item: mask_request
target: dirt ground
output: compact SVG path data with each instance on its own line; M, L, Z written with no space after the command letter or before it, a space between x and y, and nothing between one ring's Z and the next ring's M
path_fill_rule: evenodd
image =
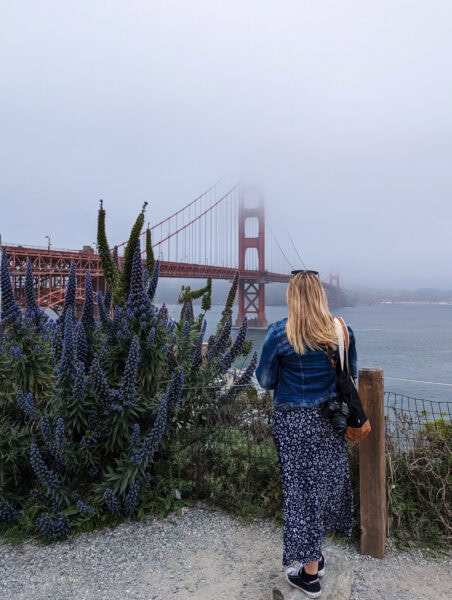
M114 529L97 531L61 543L46 546L30 542L19 546L9 546L0 542L0 598L7 600L209 600L271 600L273 587L284 573L281 565L282 531L268 521L258 521L245 525L230 516L202 505L186 511L181 516L171 515L166 520L123 524ZM355 547L328 542L324 550L327 566L329 549L342 553L349 560L354 576L351 600L449 600L452 596L452 561L449 557L439 560L427 559L419 552L409 553L389 552L383 561L361 556Z

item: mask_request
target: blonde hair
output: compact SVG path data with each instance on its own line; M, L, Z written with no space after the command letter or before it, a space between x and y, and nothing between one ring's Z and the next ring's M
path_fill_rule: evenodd
M338 343L333 317L329 311L327 298L319 278L313 273L302 272L293 276L289 281L286 296L288 311L288 318L286 326L286 334L289 342L298 354L303 354L308 349L322 349L326 346L334 349Z

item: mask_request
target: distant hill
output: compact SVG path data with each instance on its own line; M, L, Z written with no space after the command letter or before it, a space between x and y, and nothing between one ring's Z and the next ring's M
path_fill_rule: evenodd
M364 288L357 289L353 292L356 298L356 303L363 303L367 304L371 303L388 302L430 302L434 303L443 302L452 302L452 290L443 290L435 288L421 288L413 291L404 289L400 290L388 289L379 289Z
M324 288L331 308L335 308L347 306L353 306L357 302L354 294L326 283L324 283ZM267 284L265 292L267 305L286 305L286 294L287 284L275 283Z

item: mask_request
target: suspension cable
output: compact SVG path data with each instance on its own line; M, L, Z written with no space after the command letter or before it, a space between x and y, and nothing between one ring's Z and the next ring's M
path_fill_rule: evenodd
M290 241L300 261L304 268L304 269L308 269L307 268L297 249L295 245L288 229L286 227L286 231Z
M226 199L229 195L235 191L239 184L237 184L223 196L212 205L193 218L194 219L187 223L182 226L176 231L170 233L164 238L153 244L153 247L157 246L163 243L181 232L185 230L196 222L212 210Z
M221 182L223 178L221 178L211 186L204 192L182 208L177 211L171 215L151 227L151 232L153 231L158 227L168 222L168 227L170 221L178 215L188 209L193 205L198 202L204 197L208 194ZM119 248L127 244L127 241L117 244L118 249ZM145 234L142 231L140 235Z
M292 270L294 269L293 265L290 262L280 245L277 239L274 234L273 230L270 227L270 231L275 242L281 252L287 263L291 269Z

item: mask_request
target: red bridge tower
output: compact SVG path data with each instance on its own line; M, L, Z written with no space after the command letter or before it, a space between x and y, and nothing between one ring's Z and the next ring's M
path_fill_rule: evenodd
M268 327L265 312L265 216L263 199L260 194L256 200L254 194L252 198L253 205L248 205L246 195L242 188L239 199L238 222L238 241L239 245L238 252L238 265L240 274L246 269L251 269L246 263L247 250L256 249L258 265L255 279L240 276L238 290L238 310L237 327L241 324L244 317L248 316L248 327L261 329ZM257 220L257 236L255 227L246 227L247 219ZM248 231L252 231L251 235L247 235ZM250 226L255 225L251 221Z

